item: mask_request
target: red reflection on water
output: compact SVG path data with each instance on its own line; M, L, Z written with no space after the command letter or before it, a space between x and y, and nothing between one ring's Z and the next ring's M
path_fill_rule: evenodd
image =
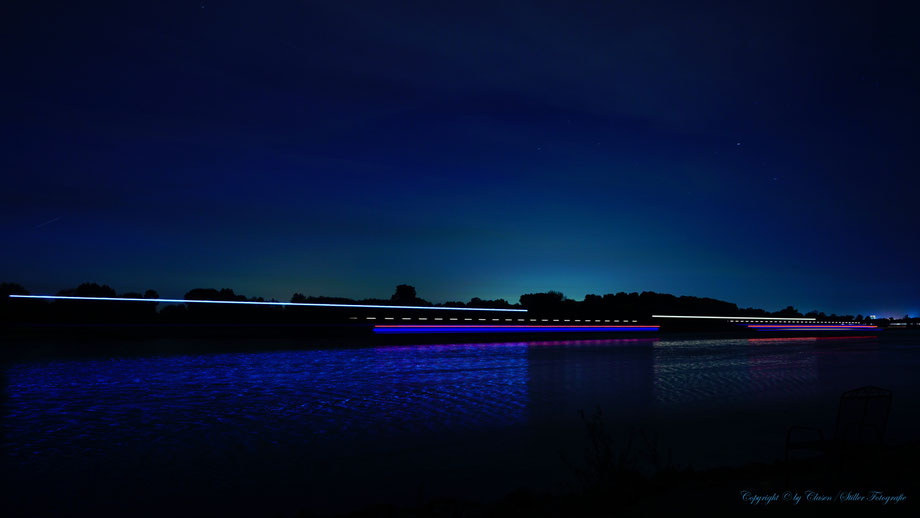
M801 337L786 337L764 338L749 338L748 342L775 342L798 341L836 340L851 340L855 339L868 340L875 339L875 336L855 335L853 336L823 336Z
M752 329L765 330L836 330L855 329L859 330L870 329L878 329L878 327L873 325L851 325L847 324L841 325L819 325L797 324L748 324L745 326Z

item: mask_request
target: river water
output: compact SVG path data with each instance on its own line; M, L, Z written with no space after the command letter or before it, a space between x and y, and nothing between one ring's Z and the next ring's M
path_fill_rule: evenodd
M616 451L632 451L647 463L700 467L774 461L782 456L785 431L793 424L817 426L832 434L840 392L868 384L894 391L887 441L901 442L920 439L920 386L915 377L920 365L920 337L892 331L884 336L780 339L640 339L376 347L17 360L2 364L2 459L4 497L16 512L115 515L206 514L258 516L289 515L301 510L322 513L346 511L375 503L419 504L437 497L497 498L517 488L565 491L574 483L571 467L582 462L586 429L579 412L601 415Z

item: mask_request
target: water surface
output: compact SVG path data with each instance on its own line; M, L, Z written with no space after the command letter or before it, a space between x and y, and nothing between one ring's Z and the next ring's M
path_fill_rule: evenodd
M376 502L419 503L441 494L494 498L518 487L563 488L573 480L561 458L577 463L584 446L584 429L578 411L601 412L618 445L640 433L679 465L705 466L775 460L782 455L783 434L790 424L815 425L831 432L839 393L863 385L878 385L895 391L888 440L905 441L918 438L918 388L912 377L920 363L920 339L892 332L888 336L821 339L655 339L443 345L213 354L160 355L8 361L3 370L2 438L4 487L18 508L58 511L93 508L110 514L156 512L177 502L188 512L218 509L225 515L270 515L305 510L336 511Z

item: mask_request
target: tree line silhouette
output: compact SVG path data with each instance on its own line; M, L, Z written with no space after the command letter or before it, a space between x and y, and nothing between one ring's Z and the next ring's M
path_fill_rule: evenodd
M822 320L865 321L863 316L826 314L816 311L803 314L792 306L773 312L755 308L739 308L736 304L712 298L674 295L649 291L600 295L587 295L580 301L567 298L559 291L522 294L514 305L503 299L488 300L475 297L467 302L453 301L437 304L420 298L412 285L400 284L389 299L357 299L323 296L308 296L295 292L289 301L293 303L321 303L436 307L515 308L527 309L529 317L544 317L579 319L622 319L646 321L654 314L668 314L773 317L812 317ZM8 298L8 295L29 295L28 290L18 283L0 283L0 321L11 323L125 323L285 323L337 321L356 312L348 309L292 306L177 304L150 302L105 302ZM160 296L156 290L148 290L142 294L133 292L119 294L107 284L84 283L74 288L59 291L58 295L70 296L156 299ZM230 289L194 288L185 294L184 299L250 302L267 302L263 297L247 297ZM425 314L422 310L400 309L400 314L409 316Z

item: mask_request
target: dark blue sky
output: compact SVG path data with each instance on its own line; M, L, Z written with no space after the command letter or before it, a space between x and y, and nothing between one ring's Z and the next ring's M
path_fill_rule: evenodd
M398 283L414 284L420 296L435 301L504 297L515 302L521 293L556 289L578 300L588 293L649 290L712 297L773 310L786 306L844 313L919 314L917 137L920 108L917 40L908 3L704 2L374 2L123 2L110 5L30 2L4 14L3 182L1 280L20 282L34 293L52 292L87 281L106 282L120 292L155 289L175 297L194 287L229 287L248 295L287 299L293 293L386 298Z

